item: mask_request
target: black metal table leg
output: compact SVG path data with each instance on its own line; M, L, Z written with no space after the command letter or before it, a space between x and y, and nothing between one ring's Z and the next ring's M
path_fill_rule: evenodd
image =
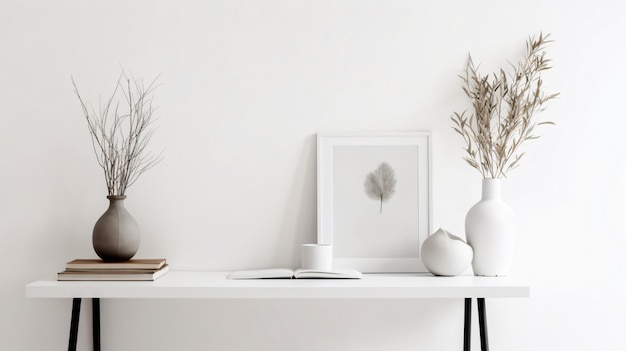
M480 330L481 348L482 351L488 351L489 349L488 339L486 311L485 298L477 298L478 307L479 323Z
M465 298L464 321L464 332L463 347L463 351L470 351L471 347L471 325L472 303L472 298Z
M81 298L74 298L73 301L71 320L70 329L69 341L68 346L68 351L76 351L77 345L77 341L79 321L80 316L81 302Z
M100 324L100 298L92 298L92 304L93 308L92 315L93 337L93 351L101 351Z

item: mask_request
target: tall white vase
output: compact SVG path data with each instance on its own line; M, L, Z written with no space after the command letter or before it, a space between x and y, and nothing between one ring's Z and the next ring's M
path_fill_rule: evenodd
M472 266L475 276L505 276L509 273L514 251L517 229L515 212L508 205L501 200L501 179L484 178L482 182L482 199L470 209L466 216L465 225L467 242L473 249L473 257Z

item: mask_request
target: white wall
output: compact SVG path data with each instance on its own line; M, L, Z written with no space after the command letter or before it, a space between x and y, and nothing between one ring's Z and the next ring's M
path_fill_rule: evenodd
M626 188L624 89L626 75L625 4L617 1L376 1L192 1L43 1L1 0L0 5L0 243L0 350L59 350L67 348L71 301L24 299L24 284L55 273L71 258L93 256L90 239L91 226L106 207L104 184L70 80L72 74L86 97L93 101L110 91L121 67L146 79L163 74L156 98L160 119L154 149L165 148L165 159L128 191L127 206L142 225L143 237L138 257L166 256L174 269L226 269L298 264L298 245L315 240L315 133L320 130L431 130L434 138L433 228L444 227L462 236L464 214L479 197L480 175L462 162L461 142L450 128L449 115L466 107L458 79L469 51L488 70L520 57L527 35L550 31L556 41L548 50L555 68L545 75L546 88L562 94L544 114L559 124L541 131L543 137L529 145L526 159L505 183L505 197L521 218L514 274L529 276L532 298L488 301L491 344L493 350L626 350L626 278L626 231L624 223ZM459 350L462 343L462 302L442 300L410 302L350 301L315 302L147 301L103 301L103 347L107 350L177 350L184 343L186 350ZM81 325L79 349L90 351L87 322Z

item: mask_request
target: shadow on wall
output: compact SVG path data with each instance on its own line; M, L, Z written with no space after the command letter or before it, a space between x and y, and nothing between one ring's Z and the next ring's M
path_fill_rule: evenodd
M316 195L317 191L316 176L317 163L316 148L316 134L306 136L302 150L302 157L299 159L287 199L285 200L286 207L283 213L282 221L275 245L275 250L279 250L287 248L291 248L290 263L292 267L300 267L300 250L301 244L308 243L317 243L317 224Z

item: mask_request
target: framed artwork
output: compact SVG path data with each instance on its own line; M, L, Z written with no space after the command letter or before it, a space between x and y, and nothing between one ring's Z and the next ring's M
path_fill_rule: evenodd
M333 268L353 268L366 273L387 272L427 272L420 258L421 245L431 232L431 134L427 132L405 132L401 133L317 133L317 178L318 244L333 244Z

